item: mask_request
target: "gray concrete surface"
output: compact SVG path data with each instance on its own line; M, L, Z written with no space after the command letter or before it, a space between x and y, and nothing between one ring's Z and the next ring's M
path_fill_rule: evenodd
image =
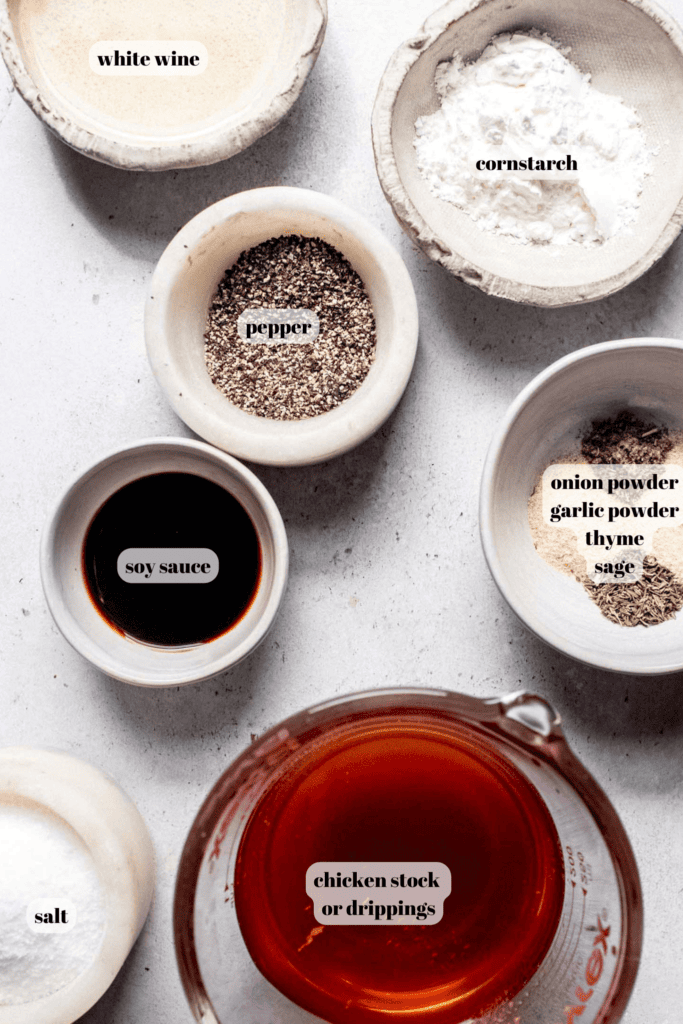
M642 966L624 1024L679 1024L683 917L683 676L646 679L588 670L555 653L525 631L499 595L489 575L478 540L477 503L481 467L494 425L524 384L564 353L605 340L639 336L683 337L682 239L643 278L612 298L583 307L546 312L491 299L456 281L415 249L396 223L376 181L368 126L378 79L391 53L429 15L434 0L331 0L328 32L320 58L300 101L274 132L231 161L201 169L149 175L106 168L76 154L47 132L0 72L0 159L2 342L3 554L0 743L46 745L67 749L109 771L136 801L156 841L159 871L156 901L143 935L113 986L82 1021L93 1024L186 1024L191 1018L177 975L170 928L174 874L189 825L211 784L251 737L312 702L362 688L423 683L487 697L523 687L538 691L561 710L569 742L611 797L630 835L642 875L647 916ZM382 430L359 449L335 461L311 469L279 470L254 467L282 510L291 543L291 580L282 613L267 641L251 659L213 681L179 690L143 690L118 683L94 671L62 640L45 605L39 579L38 542L45 515L64 483L78 470L114 446L147 436L188 435L158 390L145 358L142 319L147 281L166 243L189 218L214 201L245 188L277 183L319 189L351 204L383 230L401 252L415 283L421 318L421 340L414 373L402 403ZM683 21L683 0L667 0L666 8Z

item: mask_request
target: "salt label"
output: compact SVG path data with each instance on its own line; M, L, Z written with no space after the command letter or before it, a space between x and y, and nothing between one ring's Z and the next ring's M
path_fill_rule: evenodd
M76 904L71 900L58 895L51 897L39 897L28 904L26 912L26 919L29 929L36 934L63 934L72 930L77 923L78 915Z

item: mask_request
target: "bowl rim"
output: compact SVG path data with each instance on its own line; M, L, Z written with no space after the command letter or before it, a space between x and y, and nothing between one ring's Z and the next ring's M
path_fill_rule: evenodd
M336 198L314 190L284 186L256 188L227 197L201 211L178 232L161 255L150 282L144 323L147 352L153 373L177 415L195 432L212 444L250 462L281 467L310 465L341 455L360 444L378 430L394 410L408 385L415 358L418 340L418 308L412 281L402 258L381 231L360 214ZM244 215L264 215L285 211L318 216L350 233L382 269L396 326L392 335L381 380L385 383L364 391L365 380L348 400L327 413L299 420L282 421L245 414L225 398L225 418L219 417L194 392L192 380L177 370L165 326L166 311L174 286L186 263L217 225L224 225Z
M0 0L0 51L16 88L33 112L53 133L74 150L101 163L127 170L144 171L158 171L209 165L226 159L249 147L262 136L273 130L297 99L316 60L323 42L327 23L327 0L291 0L299 4L305 4L316 17L310 31L301 37L299 58L292 64L290 80L286 88L278 87L258 113L232 126L227 134L224 123L220 122L205 132L196 140L164 141L163 135L152 143L130 142L107 137L105 124L99 134L83 127L52 98L48 98L38 87L24 61L14 30L8 0Z
M428 224L415 205L400 176L392 141L393 107L405 78L413 66L450 26L478 8L490 4L493 0L449 0L431 14L416 34L401 44L391 57L380 81L372 112L372 135L375 164L381 188L404 231L428 256L460 280L492 296L523 304L556 308L599 300L617 292L641 276L667 251L683 227L683 194L661 233L649 249L623 271L583 284L542 286L523 283L490 271L480 264L464 258L439 236L437 230ZM652 0L622 0L627 4L653 20L678 50L683 64L683 31L672 17Z
M482 549L491 575L500 593L516 616L532 634L554 649L582 664L619 674L623 673L644 676L656 676L674 673L683 669L683 648L679 661L662 667L637 666L627 657L596 655L588 658L580 647L569 637L563 637L561 645L554 635L540 627L538 622L532 619L516 606L498 555L492 522L494 513L493 486L498 469L502 461L502 449L510 431L522 410L530 404L548 381L560 375L568 368L579 362L599 357L607 353L617 353L638 349L664 349L679 352L683 357L683 341L669 338L630 338L595 344L565 355L535 376L522 390L512 402L497 427L489 446L482 473L479 500L479 526Z
M273 626L283 599L288 578L289 550L284 523L274 500L264 485L253 472L233 457L201 441L177 437L151 437L116 447L88 464L75 475L54 503L45 521L40 544L40 575L46 601L56 625L69 644L100 671L123 682L150 688L187 685L209 679L239 663L258 647ZM168 449L170 453L179 448L193 452L200 462L218 464L242 482L264 514L272 535L273 549L273 579L268 600L250 632L233 650L227 651L195 669L164 667L164 675L138 668L132 669L117 656L106 653L96 641L90 638L68 609L63 597L63 582L55 567L54 550L56 537L65 506L95 471L123 458L135 459L154 449ZM161 655L169 661L168 652L162 650Z

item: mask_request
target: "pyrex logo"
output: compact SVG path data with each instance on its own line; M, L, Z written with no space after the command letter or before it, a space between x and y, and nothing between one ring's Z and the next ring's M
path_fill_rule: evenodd
M598 933L593 942L593 949L588 959L585 969L585 982L587 986L587 992L579 984L575 991L576 1005L566 1007L564 1012L566 1024L571 1024L584 1013L586 1005L594 993L594 988L603 973L605 958L607 951L607 939L610 933L610 926L604 927L598 914L597 923Z

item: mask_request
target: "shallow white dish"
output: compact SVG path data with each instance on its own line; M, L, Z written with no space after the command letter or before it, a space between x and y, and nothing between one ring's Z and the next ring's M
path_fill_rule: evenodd
M377 168L382 188L403 228L427 255L462 280L494 296L541 306L560 306L596 300L617 291L644 273L669 247L680 231L683 213L683 34L677 24L650 0L578 0L551 4L541 0L451 0L429 18L418 34L401 46L391 59L381 81L373 113L373 138ZM652 174L645 179L638 217L632 234L619 233L595 249L576 245L521 245L482 230L465 212L431 194L417 167L414 143L416 118L438 110L439 100L433 84L436 65L458 53L467 63L477 59L493 36L505 32L537 28L571 49L569 60L591 76L594 87L621 97L640 114L650 148L659 147Z
M150 0L141 5L135 0L109 0L95 5L76 0L0 0L0 49L19 92L39 118L70 146L87 156L125 169L154 170L210 164L240 152L274 127L295 102L322 46L327 17L326 0L276 0L250 5L243 0L199 0L193 4L172 0L156 5ZM141 56L153 40L176 41L198 42L205 49L208 65L199 75L103 76L92 72L89 57L91 45L104 41L125 43Z
M147 349L154 374L179 417L205 440L239 457L258 463L283 466L315 463L339 455L364 441L384 423L399 401L408 382L415 357L418 333L417 306L411 280L402 259L379 231L358 214L334 198L308 189L273 187L240 193L214 204L192 219L173 239L160 258L151 281L145 319ZM376 357L364 382L350 398L328 413L296 421L279 421L251 415L235 407L212 383L204 360L204 334L210 302L223 275L243 251L282 234L297 234L321 238L341 251L361 278L374 308L377 338Z
M111 778L90 764L64 752L24 747L0 748L0 803L55 817L72 829L88 849L103 893L105 926L102 943L90 966L72 981L48 995L28 1003L0 1006L0 1024L70 1024L80 1018L103 994L112 983L145 923L153 896L155 880L155 857L150 835L136 807ZM48 951L50 936L41 937ZM46 897L46 893L36 891L36 897Z
M678 431L683 429L683 342L669 339L630 339L594 345L562 358L530 382L511 405L494 436L483 470L480 500L480 527L484 552L493 577L506 601L530 630L552 647L582 662L608 670L637 674L669 673L683 669L683 610L673 619L651 627L621 627L606 619L587 595L580 583L550 567L534 549L528 518L528 500L543 470L566 453L592 420L614 415L624 409Z
M71 645L100 670L122 681L143 686L183 685L209 678L241 661L262 642L275 620L286 586L288 570L288 546L284 525L274 501L258 478L238 461L201 442L178 438L144 440L114 451L87 469L67 488L48 519L41 542L41 575L46 599L56 624ZM84 580L82 564L83 543L92 517L110 496L126 484L141 477L160 472L184 472L200 476L219 484L236 497L251 519L259 539L262 561L260 582L249 609L233 628L212 640L191 647L179 648L151 646L128 638L109 625L93 605Z

